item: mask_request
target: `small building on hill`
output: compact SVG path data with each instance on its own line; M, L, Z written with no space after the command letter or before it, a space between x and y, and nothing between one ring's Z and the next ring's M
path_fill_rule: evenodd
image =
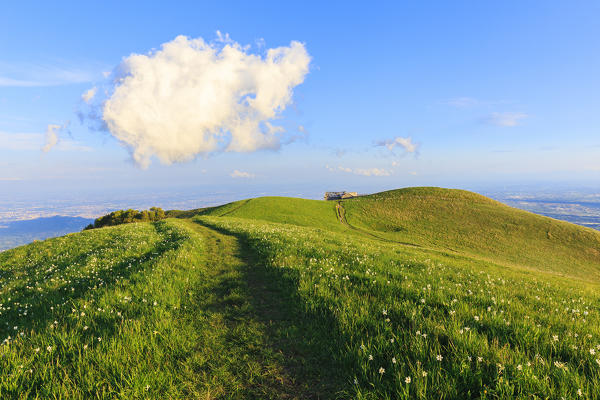
M325 192L324 199L325 200L335 200L346 199L355 197L359 196L357 192L350 192L343 191L339 192Z

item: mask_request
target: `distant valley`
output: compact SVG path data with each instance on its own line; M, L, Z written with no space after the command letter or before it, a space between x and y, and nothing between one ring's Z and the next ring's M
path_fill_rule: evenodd
M36 240L42 240L53 237L60 236L70 233L82 230L87 225L93 221L93 219L79 217L57 216L51 216L26 220L12 221L0 223L0 251L26 244Z

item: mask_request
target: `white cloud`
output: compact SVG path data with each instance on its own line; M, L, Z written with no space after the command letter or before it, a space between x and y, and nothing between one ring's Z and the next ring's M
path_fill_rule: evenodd
M524 113L518 112L494 112L484 119L486 123L498 126L507 127L514 127L519 125L522 120L526 119L529 115Z
M389 176L393 173L391 171L381 168L369 168L365 169L361 168L351 168L340 166L336 168L326 165L326 169L332 172L339 171L352 174L364 176Z
M229 175L233 178L243 178L250 179L255 177L255 175L251 173L241 171L237 170L235 170Z
M219 32L217 42L209 43L200 38L195 39L179 36L149 54L131 54L115 70L107 89L108 95L104 102L95 98L98 112L88 112L88 116L98 116L113 136L130 149L134 160L143 167L149 166L151 157L155 156L164 164L188 161L199 155L204 156L221 151L250 152L262 149L278 149L282 143L283 128L272 124L292 100L293 89L303 82L309 70L310 57L302 43L292 41L289 46L268 49L264 56L249 53L248 47L243 47Z
M59 139L58 135L58 131L64 128L60 125L49 124L46 131L45 138L45 144L42 148L42 152L47 152L57 144Z
M402 147L405 152L410 153L415 153L418 148L418 144L413 143L411 137L401 137L399 136L395 138L383 140L376 143L376 146L383 146L387 148L392 152L396 146Z
M95 96L97 92L97 87L93 87L87 91L82 95L82 99L87 103L90 103L91 101Z

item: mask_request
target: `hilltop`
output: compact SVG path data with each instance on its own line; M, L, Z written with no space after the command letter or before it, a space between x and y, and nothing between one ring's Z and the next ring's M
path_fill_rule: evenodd
M407 188L336 201L319 201L280 197L261 197L203 209L166 212L164 220L103 227L0 252L0 398L40 397L99 398L441 398L459 399L600 398L600 232L518 210L471 192L437 188Z

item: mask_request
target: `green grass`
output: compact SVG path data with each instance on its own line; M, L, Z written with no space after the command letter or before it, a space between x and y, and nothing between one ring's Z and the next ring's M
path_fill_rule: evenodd
M168 214L176 219L103 228L37 243L0 253L0 392L0 398L198 398L523 399L600 398L600 312L598 232L519 211L472 193L431 188L411 188L344 201L336 212L336 202L271 197L246 200L218 207Z

